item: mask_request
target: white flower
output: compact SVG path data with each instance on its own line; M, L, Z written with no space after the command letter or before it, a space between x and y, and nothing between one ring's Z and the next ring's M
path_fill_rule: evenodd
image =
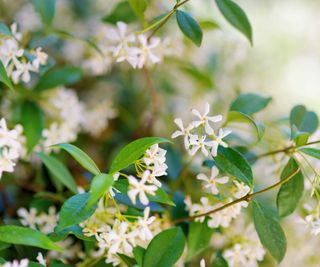
M32 61L32 65L33 65L35 69L39 69L40 65L45 65L47 63L48 55L44 52L43 52L41 47L37 48L33 54L34 54L36 58Z
M224 258L227 260L230 267L247 266L247 261L246 256L247 252L245 248L240 244L236 244L231 248L227 250L223 253Z
M109 252L112 254L119 253L123 253L128 254L132 252L133 246L135 243L135 237L140 233L127 231L129 230L129 224L126 222L121 222L119 223L115 223L115 227L113 227L112 231L106 234L106 240L112 244L110 248L109 247Z
M206 267L206 264L204 259L201 259L200 263L200 267Z
M46 263L46 261L43 256L41 252L39 252L36 258L39 263L45 266L47 266Z
M28 267L29 263L29 260L27 259L23 259L19 262L18 260L14 260L11 262L7 262L1 265L3 267Z
M144 209L144 217L139 217L138 220L139 236L140 239L144 241L147 240L151 240L153 236L153 235L150 229L149 228L156 218L153 216L149 217L150 209L149 207L148 207Z
M145 163L149 166L152 164L162 164L165 162L166 158L165 159L166 152L167 151L161 148L160 148L158 144L153 144L145 153L144 158L143 158Z
M191 135L190 131L194 128L193 124L190 124L186 127L183 126L183 123L181 119L180 118L176 118L174 121L177 126L178 126L180 130L175 131L172 135L171 138L175 138L179 136L184 136L184 144L186 149L188 149L190 144L189 141L190 133Z
M192 146L190 150L189 149L189 153L192 157L200 148L201 150L201 152L206 156L210 155L208 149L212 148L215 144L215 141L206 141L206 136L200 136L200 137L197 135L191 135L190 138L190 145Z
M4 67L7 68L10 62L17 59L18 58L23 56L24 50L20 48L16 40L12 39L8 39L4 40L2 45L0 45L0 59L3 63Z
M214 208L210 203L208 198L204 197L201 197L200 202L200 204L192 204L190 199L188 198L185 199L186 208L190 211L189 212L190 216L192 216L206 213ZM205 216L201 216L201 217L196 218L196 221L202 222L205 220Z
M310 230L311 234L317 236L320 232L320 217L318 213L314 212L304 217L304 219L301 219L300 222L301 223L303 224Z
M30 71L36 71L36 69L32 65L30 62L24 63L21 62L16 59L14 59L13 58L16 69L12 73L12 79L15 84L19 83L20 79L24 82L27 83L29 82L31 78Z
M211 168L211 176L209 177L208 178L205 174L201 173L197 175L197 179L201 180L205 182L204 188L207 188L211 190L211 193L215 195L219 193L219 189L217 188L217 184L224 184L228 182L229 181L229 177L225 176L224 177L216 178L216 177L219 173L219 172L218 168L214 166L214 167Z
M200 119L192 122L195 127L199 127L200 125L204 125L205 127L206 132L209 131L210 131L211 127L209 123L210 122L216 123L222 121L222 117L221 115L213 116L207 116L209 113L210 109L210 105L207 103L205 103L205 110L203 115L201 115L199 111L195 109L192 109L192 113L197 117Z
M242 182L240 182L236 180L233 181L237 188L236 187L236 192L234 193L234 197L237 198L241 198L247 195L251 191L250 187Z
M37 221L37 209L33 208L32 207L28 213L28 210L24 208L19 208L17 211L18 216L20 217L20 221L24 226L28 226L34 229L36 229Z
M144 205L148 205L149 201L147 197L146 194L155 195L156 190L158 189L157 186L153 185L147 185L146 183L150 175L150 171L146 169L142 175L141 180L139 181L133 176L128 176L129 184L131 189L129 189L128 194L128 195L131 200L133 204L136 204L136 198L138 194L140 202Z
M14 37L19 41L21 40L22 36L22 35L19 31L18 33L17 27L17 23L13 23L10 27L11 32Z
M144 35L138 35L139 45L139 53L138 55L136 64L137 68L142 68L143 66L155 64L160 62L161 58L156 54L156 48L159 44L160 43L160 39L155 37L150 40Z
M227 129L227 130L220 128L217 137L215 134L213 129L212 128L208 128L206 132L207 132L208 135L213 137L214 139L212 147L211 153L213 157L217 156L218 148L219 144L220 145L224 147L228 147L228 144L222 140L225 137L229 135L232 131Z

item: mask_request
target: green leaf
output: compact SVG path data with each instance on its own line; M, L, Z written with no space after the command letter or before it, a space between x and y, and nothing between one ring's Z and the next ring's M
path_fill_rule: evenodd
M39 91L43 91L49 89L54 88L61 85L70 85L79 82L82 78L83 74L81 69L76 67L68 66L66 66L59 69L54 69L50 70L47 72L42 76L40 78L34 89L34 90Z
M140 267L141 266L143 265L143 260L146 250L145 248L144 250L144 248L140 246L137 246L133 248L133 252L135 259Z
M32 3L35 9L40 15L42 20L45 25L49 25L51 24L54 17L55 9L55 0L32 0Z
M136 15L135 13L128 2L129 1L125 1L121 2L115 7L113 11L111 11L109 15L106 16L102 19L103 21L108 23L115 24L120 21L127 23L128 23L132 22L136 20Z
M142 267L170 267L174 265L179 259L182 255L184 248L185 244L185 240L184 235L181 229L182 228L174 227L161 232L152 239L147 248L145 254Z
M206 71L207 70L200 70L195 66L191 64L183 64L181 68L188 76L192 78L200 85L201 85L206 88L213 88L214 86L213 78L211 73Z
M10 247L12 245L4 242L0 242L0 251L4 250Z
M8 76L5 68L1 60L0 61L0 82L4 83L4 84L12 90L14 90L14 88L11 81Z
M36 230L29 228L19 226L9 225L2 225L4 226L0 226L0 241L5 242L11 244L15 244L31 246L37 247L49 250L62 251L62 248L61 248L52 242L51 239L44 234Z
M95 238L93 237L89 237L84 235L81 227L74 225L58 232L53 232L49 234L50 239L55 242L58 242L64 240L71 234L78 238L78 239L86 241L95 241Z
M113 176L108 174L103 173L96 175L91 182L90 195L87 206L90 207L95 204L96 204L99 199L104 195L113 184L114 182Z
M202 20L198 22L200 23L199 24L202 30L212 30L220 28L220 26L216 21L210 20Z
M76 194L78 192L77 187L77 185L74 180L68 169L57 159L55 157L42 153L38 153L39 158L41 159L45 166L46 166L53 177L55 179L62 183L64 185L74 193Z
M298 150L308 155L317 159L320 159L320 151L319 149L311 148L302 148Z
M119 253L117 253L117 254L126 265L126 266L131 267L135 267L137 266L136 263L135 259L132 258L127 256L127 255Z
M168 195L162 188L158 188L155 194L156 195L147 195L149 200L153 202L156 202L173 206L175 206L174 202L172 201ZM126 195L128 191L129 184L127 179L120 179L116 181L115 182L113 186L113 187L120 191L121 193Z
M224 258L221 253L222 252L218 252L212 264L212 267L227 267L229 266L227 261Z
M148 5L148 2L145 0L128 0L129 3L132 9L136 15L140 20L143 20L144 16L144 12L146 9Z
M197 22L189 13L180 10L176 10L176 18L180 29L187 38L188 38L199 47L201 46L202 39L203 35L201 28Z
M296 131L302 132L306 132L311 134L315 132L317 130L319 122L318 118L315 112L309 111L302 105L297 105L291 110L290 117L290 124L293 132Z
M8 36L12 35L11 31L7 26L6 24L2 23L0 23L0 35L10 35Z
M81 222L89 218L94 212L97 206L95 205L87 209L87 205L89 197L89 193L82 193L84 194L79 194L75 195L68 199L67 200L63 205L60 211L59 216L59 222L57 228L56 226L56 231L60 231L70 226L79 224Z
M302 196L304 188L304 180L301 170L296 175L292 177L289 181L281 185L277 197L277 205L279 213L279 216L284 217L289 215L294 212L297 207L300 200ZM289 161L282 172L281 176L281 180L285 179L293 173L300 167L294 158L290 158Z
M271 97L264 97L260 95L253 93L243 93L245 94L240 94L232 103L230 107L231 112L232 111L238 111L245 114L251 115L262 110L269 104L272 99Z
M250 124L254 127L256 134L258 142L259 141L262 139L264 132L264 128L262 125L262 124L257 123L253 118L246 114L242 113L238 111L229 111L227 117L227 119L226 124L233 123L246 123Z
M112 163L110 169L110 173L113 174L127 167L132 164L142 156L148 148L157 143L159 143L170 142L170 141L164 138L156 137L146 137L144 138L138 139L132 142L127 145L117 154Z
M212 235L214 231L214 229L208 227L207 223L205 222L202 223L198 222L191 222L189 226L189 230L187 243L188 245L188 250L187 261L191 260L192 258L200 253L206 248L209 246L209 243Z
M252 45L252 29L249 21L245 13L238 4L230 0L216 0L216 3L220 11L227 21L233 26L245 35Z
M79 164L90 172L95 175L97 175L101 173L99 169L93 160L83 151L77 147L71 144L65 143L60 143L62 144L57 144L52 147L55 147L63 149L69 153Z
M252 171L250 165L241 153L231 148L225 148L220 146L218 150L218 153L214 160L218 168L224 172L236 178L241 181L250 186L252 186L253 182L253 176Z
M269 210L262 206L262 204L256 201L253 201L253 216L255 227L261 242L263 245L278 262L281 262L285 254L286 250L286 246L287 244L285 235L278 221Z
M25 101L22 105L21 110L21 122L23 126L24 130L24 135L26 136L28 152L31 152L33 149L38 143L42 136L42 131L44 127L44 115L42 109L34 102L29 101Z

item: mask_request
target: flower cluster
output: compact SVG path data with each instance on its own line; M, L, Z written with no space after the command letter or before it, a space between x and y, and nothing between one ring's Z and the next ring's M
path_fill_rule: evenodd
M17 24L11 24L11 35L7 35L0 40L0 60L3 64L6 69L8 76L12 78L13 82L16 84L22 81L26 83L30 81L31 77L30 72L38 72L41 65L46 65L48 57L46 53L42 51L40 47L30 51L25 51L25 49L21 48L19 41L23 38L21 33L17 31Z
M203 181L204 188L209 190L209 194L208 197L201 197L200 203L193 204L188 196L185 201L186 207L189 212L190 216L197 216L211 211L223 206L224 205L231 202L235 199L237 199L247 195L250 191L250 187L241 182L234 180L231 184L227 184L230 178L226 176L218 178L215 177L220 173L216 167L212 167L211 171L211 175L209 179L205 174L199 174L197 177L198 179ZM220 226L224 227L228 227L233 219L237 217L240 213L242 207L247 207L249 203L243 201L226 208L220 211L210 214L207 221L208 226L212 228L216 228ZM232 195L227 195L223 197L223 194L219 194L220 192L218 184L225 186L226 191ZM204 223L206 216L199 216L196 220Z
M155 144L148 149L145 153L144 157L136 162L136 167L138 174L141 178L140 181L132 175L128 175L129 187L128 195L134 205L136 202L137 195L140 201L143 205L148 205L149 201L145 194L154 195L158 188L161 187L161 182L156 178L166 175L166 171L168 167L165 162L166 151L158 146L158 144Z
M22 135L23 129L21 125L16 125L14 129L8 130L6 121L3 117L0 121L0 179L2 176L3 172L14 172L14 166L16 165L16 161L20 158L25 155L25 150L24 146L25 140Z
M102 200L98 203L98 207L94 214L86 221L80 224L83 228L83 233L87 236L94 236L98 242L97 244L98 248L92 255L94 257L99 257L104 256L106 259L106 263L111 263L116 266L120 263L120 259L118 253L124 254L128 256L133 256L133 248L138 245L144 247L146 247L155 234L161 231L162 226L159 223L155 216L150 216L150 208L148 207L144 209L143 216L134 216L125 214L126 208L121 205L114 206L115 203L110 202L106 207Z
M175 138L179 136L184 136L184 144L190 155L194 155L199 149L206 156L210 155L214 158L217 154L219 144L224 147L228 146L226 142L223 141L223 137L224 138L232 132L227 129L220 128L219 130L215 130L212 126L213 123L217 123L221 122L223 118L222 115L212 116L208 116L210 109L210 105L206 102L204 113L202 114L197 110L193 108L192 113L198 118L185 127L182 120L176 117L175 122L179 128L179 129L172 134L172 138Z

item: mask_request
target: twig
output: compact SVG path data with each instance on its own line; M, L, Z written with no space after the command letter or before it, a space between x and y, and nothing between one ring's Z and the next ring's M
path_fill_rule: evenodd
M207 212L188 217L180 218L173 220L173 224L177 224L182 222L191 221L195 220L197 218L207 216L223 210L227 208L236 204L244 201L249 202L255 197L275 188L287 182L291 179L300 171L300 167L290 175L284 179L283 179L276 183L259 191L253 193L249 193L243 197L237 199L218 208L211 210Z

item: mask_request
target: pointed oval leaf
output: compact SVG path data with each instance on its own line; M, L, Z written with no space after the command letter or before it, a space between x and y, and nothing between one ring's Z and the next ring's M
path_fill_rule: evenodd
M119 171L126 168L127 167L132 164L142 156L148 148L155 144L159 143L170 142L170 141L164 138L156 137L146 137L144 138L138 139L130 143L123 148L116 156L112 162L110 169L110 174L114 174Z
M61 248L54 243L53 243L51 239L44 234L36 230L29 228L19 226L11 225L2 225L4 226L0 226L0 241L5 242L11 244L15 244L31 246L37 247L49 250L62 251L62 248Z
M77 147L71 144L65 143L60 143L62 144L57 144L52 147L56 147L61 148L63 149L69 153L80 165L95 175L97 175L101 173L99 169L93 160L83 151Z
M83 75L82 70L76 67L69 66L65 66L65 67L58 69L54 69L50 70L47 72L42 76L40 78L34 90L39 91L43 91L49 89L54 88L61 85L70 85L76 83L81 80Z
M263 208L262 204L256 201L253 201L253 214L254 224L260 240L264 247L267 248L271 255L279 262L281 262L285 254L287 244L285 235L278 221L271 212L264 207Z
M29 101L25 101L22 105L21 112L21 122L23 126L24 130L24 135L26 136L28 152L31 152L33 149L38 143L42 136L42 132L44 127L44 114L41 108L34 102Z
M0 82L4 83L4 84L12 90L14 90L14 88L11 81L8 76L7 73L7 72L1 60L0 61Z
M218 150L218 153L214 160L219 169L243 182L251 187L253 183L253 177L252 170L249 163L248 162L241 153L231 148L225 148L220 146Z
M216 3L220 11L227 21L233 26L245 35L252 45L252 30L251 25L247 16L240 6L231 0L216 0Z
M77 185L69 171L59 160L52 156L44 154L45 153L38 153L38 155L41 160L48 169L52 176L64 185L74 193L76 194L78 192L77 187Z
M238 111L245 114L251 115L262 110L269 104L272 99L271 97L264 97L258 94L252 93L243 93L238 96L232 103L230 107L231 112L232 111Z
M312 134L313 133L317 130L319 122L318 118L315 112L311 111L309 111L302 105L297 105L291 110L290 117L290 122L292 130L292 131L305 132ZM294 136L294 134L291 135Z
M197 22L189 13L180 10L176 10L176 17L178 25L183 34L199 47L201 46L203 34L201 28Z
M292 177L289 181L281 185L277 197L277 205L279 213L279 216L284 217L292 214L297 207L300 200L302 196L304 188L304 180L303 175L300 170L296 175ZM300 167L294 158L290 158L287 164L281 174L281 180L282 180L288 177L293 173Z
M0 35L10 35L8 36L12 35L11 31L6 24L0 22Z
M209 243L212 235L214 231L214 229L209 227L208 226L206 222L201 223L199 222L191 222L189 226L189 229L187 242L188 250L187 261L191 260L192 258L200 253L206 248L209 246Z
M54 17L55 9L55 0L32 0L32 3L35 9L39 14L44 24L49 25L51 24Z
M80 222L84 221L90 217L94 212L97 206L95 205L88 208L87 205L89 197L89 193L85 193L81 194L78 194L73 196L66 201L63 205L60 211L59 216L59 221L58 225L55 230L59 232L66 228L70 226L79 224Z
M311 148L302 148L298 150L308 155L317 159L320 159L320 151L319 149Z
M90 207L95 204L96 204L99 199L104 195L113 184L114 182L113 176L108 174L102 173L97 175L96 175L91 182L90 195L87 206Z
M144 257L143 263L143 267L170 267L174 265L178 261L182 254L184 249L185 244L185 240L184 235L181 229L182 228L174 227L161 232L152 239L147 248Z

